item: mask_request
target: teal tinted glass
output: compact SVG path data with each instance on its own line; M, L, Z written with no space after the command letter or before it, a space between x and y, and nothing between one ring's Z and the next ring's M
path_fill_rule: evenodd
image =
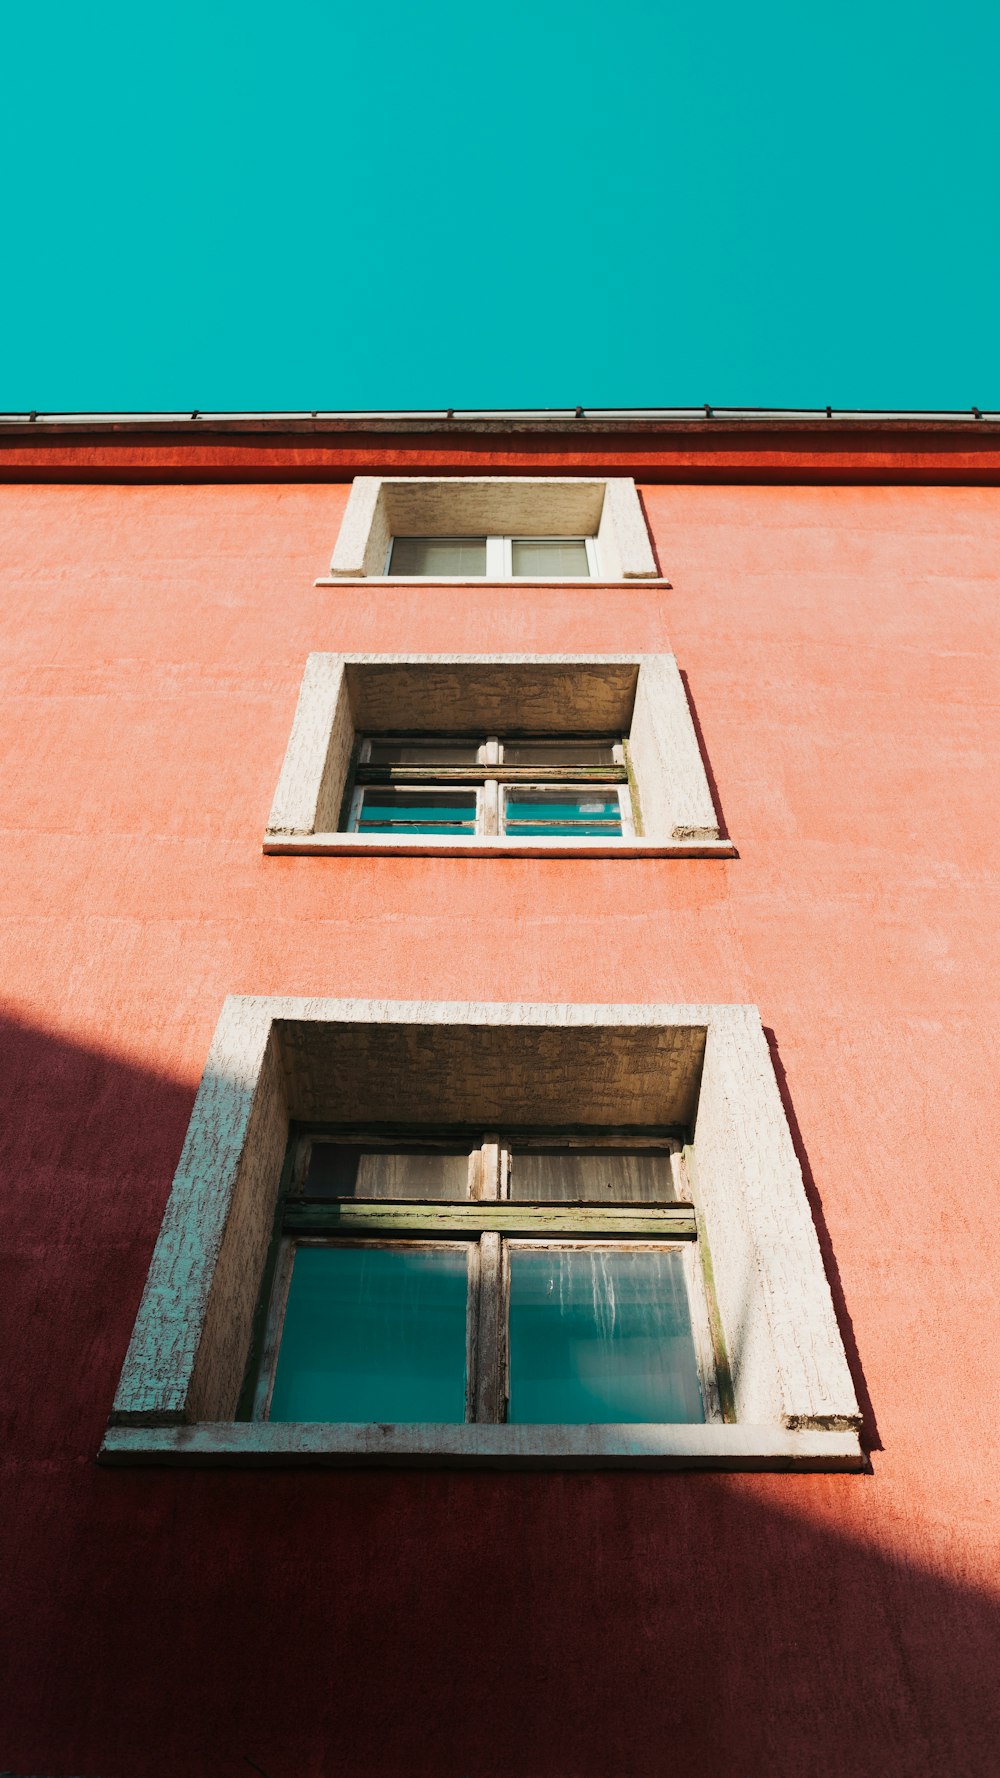
M520 1250L513 1244L510 1250L510 1398L508 1418L512 1423L569 1423L702 1422L704 1414L682 1256L675 1248L624 1252L604 1248Z
M463 1422L465 1417L466 1368L467 1247L456 1244L447 1249L344 1247L298 1247L294 1260L270 1410L272 1421L372 1423Z
M402 832L406 833L475 832L476 816L476 794L474 789L459 791L414 791L393 787L367 787L364 792L357 824L358 832Z
M620 836L622 831L619 797L603 789L571 791L509 789L506 795L504 825L506 834L526 837L551 836L572 838Z

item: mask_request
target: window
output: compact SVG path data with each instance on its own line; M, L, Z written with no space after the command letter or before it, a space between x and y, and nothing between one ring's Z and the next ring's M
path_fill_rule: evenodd
M264 840L265 852L333 855L456 852L467 855L594 856L732 856L734 848L721 834L681 674L671 656L480 655L309 655L294 721Z
M222 1010L171 1191L100 1455L106 1463L434 1463L484 1465L860 1469L860 1417L807 1200L757 1008L745 1006L438 1004L231 996Z
M316 584L334 584L346 578L594 578L609 583L660 579L638 491L629 477L358 477L354 479L334 547L329 575Z
M395 1136L312 1133L293 1138L276 1239L245 1396L256 1420L275 1422L558 1424L703 1423L721 1419L715 1354L679 1141L663 1136L485 1133L458 1143L417 1131Z
M595 538L483 536L479 537L396 536L391 539L385 571L388 576L442 578L588 578L598 573Z
M514 840L549 838L606 839L634 835L635 824L623 741L613 738L413 736L367 736L360 744L347 825L349 831L366 834L477 836L502 834Z

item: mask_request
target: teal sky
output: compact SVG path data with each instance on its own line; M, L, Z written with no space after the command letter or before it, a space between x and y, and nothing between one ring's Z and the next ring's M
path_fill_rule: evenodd
M423 0L178 1L174 4L21 3L4 9L4 55L0 407L10 410L577 405L999 406L1000 207L997 96L1000 14L995 0L928 5L919 0L761 0L603 0Z

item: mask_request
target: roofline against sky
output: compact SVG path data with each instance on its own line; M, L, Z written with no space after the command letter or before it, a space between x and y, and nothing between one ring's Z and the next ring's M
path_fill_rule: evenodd
M1000 486L1000 411L687 408L400 410L191 411L164 413L0 413L0 481L154 482L265 481L349 481L358 476L582 475L631 476L640 482L793 482Z
M297 429L391 430L397 428L457 429L483 426L522 430L617 428L669 429L712 426L713 422L755 428L807 426L894 429L1000 425L1000 409L932 410L716 407L704 405L698 407L361 410L208 410L116 412L24 411L0 413L0 430L43 429L164 431L217 428L259 431Z

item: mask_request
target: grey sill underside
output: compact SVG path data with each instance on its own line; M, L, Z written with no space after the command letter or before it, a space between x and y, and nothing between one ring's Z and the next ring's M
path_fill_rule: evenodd
M610 579L546 576L494 578L485 576L401 576L373 575L369 576L324 576L314 580L314 587L368 587L376 586L403 587L470 586L474 588L531 588L536 586L561 587L567 590L598 589L649 589L672 590L672 582L663 578L638 576L620 579Z
M790 1471L861 1471L866 1464L857 1432L850 1430L790 1430L778 1427L721 1424L557 1426L465 1425L334 1425L238 1422L197 1424L167 1427L109 1426L98 1459L105 1464L278 1466L291 1465L524 1468L551 1469L625 1468Z
M543 858L555 855L564 858L737 858L736 846L725 840L700 838L665 842L632 837L593 841L584 841L552 837L532 842L499 836L403 838L383 835L363 835L333 832L305 834L265 834L262 851L267 855L342 856L401 856Z

